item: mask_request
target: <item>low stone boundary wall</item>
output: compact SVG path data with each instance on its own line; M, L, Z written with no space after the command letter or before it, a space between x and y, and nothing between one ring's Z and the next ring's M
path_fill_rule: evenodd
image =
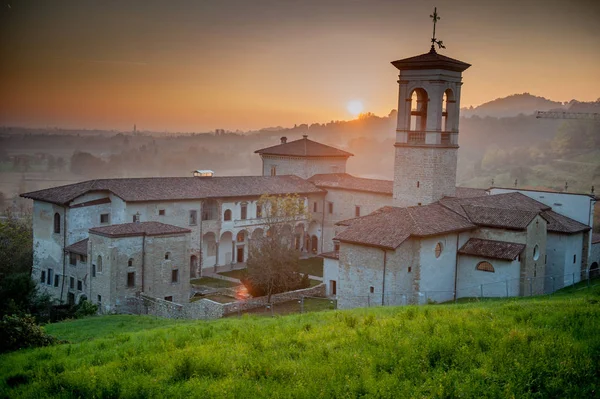
M268 303L266 296L244 300L223 304L205 298L197 301L185 304L180 304L142 294L136 297L131 297L127 298L127 307L130 313L144 314L173 319L217 319L229 314L264 306ZM314 287L293 291L272 295L271 299L271 303L280 303L292 300L298 300L303 297L325 297L326 288L324 283Z

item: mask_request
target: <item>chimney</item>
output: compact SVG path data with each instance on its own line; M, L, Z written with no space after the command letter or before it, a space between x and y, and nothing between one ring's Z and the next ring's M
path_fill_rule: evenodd
M286 144L287 142L287 137L283 136L280 140L281 140L281 144Z
M303 135L303 138L306 139L308 138L308 135Z

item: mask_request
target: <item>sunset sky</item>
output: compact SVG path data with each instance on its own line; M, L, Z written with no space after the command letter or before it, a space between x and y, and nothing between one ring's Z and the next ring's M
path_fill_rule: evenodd
M462 106L475 105L512 94L526 92L560 101L577 100L590 101L600 98L600 0L552 0L454 1L350 0L86 1L38 1L0 0L0 125L131 130L134 123L142 130L201 132L218 128L247 130L270 126L352 119L347 105L354 100L364 104L364 111L386 116L397 104L397 71L389 62L429 51L432 24L429 16L436 5L441 17L436 33L448 48L441 53L474 65L463 74Z

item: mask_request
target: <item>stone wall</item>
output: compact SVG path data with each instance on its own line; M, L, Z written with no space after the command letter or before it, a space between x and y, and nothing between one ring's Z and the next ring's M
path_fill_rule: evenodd
M262 155L263 165L263 176L270 176L272 166L276 167L276 175L296 175L302 178L307 179L315 174L334 173L345 173L347 157L312 157L308 158L302 157L292 157L282 156Z

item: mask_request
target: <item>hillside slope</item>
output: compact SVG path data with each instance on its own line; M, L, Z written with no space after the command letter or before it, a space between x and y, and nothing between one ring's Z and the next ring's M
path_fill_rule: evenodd
M134 316L105 316L48 325L48 332L73 343L17 352L0 357L0 396L13 398L38 396L65 397L307 397L356 397L360 396L398 398L413 397L597 397L599 391L600 361L600 286L573 294L525 299L513 299L461 305L436 305L416 307L395 307L333 311L269 319L243 318L207 322L165 320Z

